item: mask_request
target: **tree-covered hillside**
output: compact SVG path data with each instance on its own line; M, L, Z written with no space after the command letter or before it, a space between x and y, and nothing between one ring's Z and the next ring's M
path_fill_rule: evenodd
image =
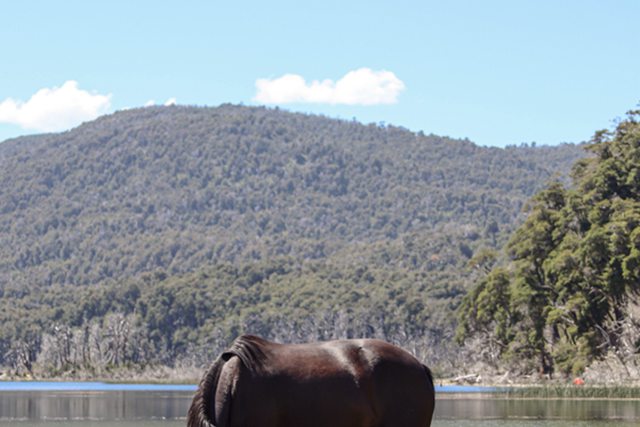
M640 111L634 111L618 124L614 132L598 132L589 150L596 155L578 162L573 170L573 186L568 189L555 182L537 194L529 206L527 219L514 233L507 247L509 262L491 269L468 295L461 306L458 336L461 340L477 337L484 343L482 353L487 361L525 372L537 370L546 374L581 374L594 360L610 355L621 365L627 376L638 375L640 344L639 302L640 286L640 122Z
M273 336L292 333L323 336L318 330L302 332L323 322L344 323L343 335L402 336L416 340L448 334L453 324L452 310L465 290L467 263L482 248L499 246L517 223L524 202L553 176L564 178L572 163L585 155L577 146L484 148L465 141L414 133L392 126L370 125L261 108L224 105L218 108L156 107L117 112L64 133L24 137L3 142L0 151L0 363L29 366L39 355L62 369L72 356L51 356L52 348L81 347L78 341L109 330L111 323L130 325L129 332L136 330L136 342L150 346L144 355L111 349L116 366L124 360L171 363L216 337L224 341L243 328ZM75 345L60 344L73 338Z

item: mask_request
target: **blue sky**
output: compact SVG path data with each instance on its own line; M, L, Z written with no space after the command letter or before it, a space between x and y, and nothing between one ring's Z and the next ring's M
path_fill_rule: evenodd
M371 123L382 121L414 130L469 139L481 145L501 146L529 142L548 144L588 140L596 129L611 127L614 119L640 103L640 0L589 1L373 1L239 1L109 1L25 1L4 3L0 21L0 140L24 134L62 130L104 113L152 103L171 103L214 106L225 102L272 106Z

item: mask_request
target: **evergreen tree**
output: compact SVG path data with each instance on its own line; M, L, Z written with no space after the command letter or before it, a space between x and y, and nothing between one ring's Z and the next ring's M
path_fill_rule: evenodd
M565 374L581 372L593 359L620 348L620 342L633 320L628 311L628 306L640 292L640 136L639 111L631 111L613 132L599 131L588 148L594 155L580 161L573 169L573 189L565 189L559 182L553 183L534 197L529 207L527 220L513 234L506 248L509 260L506 266L494 267L465 298L459 310L458 341L483 333L500 344L499 359L514 364L518 362L523 369L537 368L541 373L552 374L556 369ZM637 341L631 351L640 351Z

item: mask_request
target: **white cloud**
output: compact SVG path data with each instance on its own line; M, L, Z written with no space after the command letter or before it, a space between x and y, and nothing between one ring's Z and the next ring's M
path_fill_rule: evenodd
M111 94L107 95L92 93L79 89L76 81L68 80L61 87L45 88L38 91L26 102L8 98L0 103L0 123L8 123L18 125L25 129L49 132L65 130L78 125L84 121L92 120L108 111L111 105Z
M175 97L171 97L165 101L163 105L166 106L176 105L177 101ZM153 99L151 99L144 104L144 107L156 106L157 105L155 100Z
M317 103L355 105L368 105L391 104L397 103L398 96L405 88L405 84L391 71L375 71L368 68L361 68L349 72L336 82L328 79L321 81L315 80L308 84L302 76L294 74L287 74L275 79L258 79L255 84L257 91L253 101L268 104L303 103Z

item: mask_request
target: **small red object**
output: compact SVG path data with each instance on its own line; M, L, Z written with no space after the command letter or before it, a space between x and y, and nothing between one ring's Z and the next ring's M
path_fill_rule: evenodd
M576 378L573 380L573 384L576 385L580 386L585 384L585 381L581 378Z

